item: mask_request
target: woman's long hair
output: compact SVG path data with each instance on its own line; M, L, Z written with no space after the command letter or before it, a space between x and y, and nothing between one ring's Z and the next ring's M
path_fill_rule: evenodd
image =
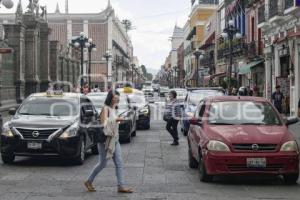
M112 102L113 98L115 95L120 96L120 93L118 91L114 90L110 90L107 95L105 102L105 105L111 107L112 107Z

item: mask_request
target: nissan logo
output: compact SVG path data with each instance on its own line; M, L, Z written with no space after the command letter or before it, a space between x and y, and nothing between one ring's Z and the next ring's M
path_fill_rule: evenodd
M40 136L38 135L40 135L38 131L33 131L32 134L33 137L36 138Z
M253 143L252 148L254 151L258 151L259 149L259 145L258 144L254 144Z

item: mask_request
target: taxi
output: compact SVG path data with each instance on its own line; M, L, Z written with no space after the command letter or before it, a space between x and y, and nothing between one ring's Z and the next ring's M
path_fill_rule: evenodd
M296 139L288 130L288 126L298 121L297 117L287 120L283 119L270 102L263 98L251 97L244 97L222 96L206 98L199 103L193 117L190 121L191 124L188 135L188 152L189 168L198 168L201 181L208 182L212 181L214 176L219 175L250 175L257 174L282 175L285 181L290 184L296 183L299 177L299 148Z
M64 158L73 160L77 164L83 164L86 152L91 149L94 154L98 153L97 145L94 143L92 134L89 125L96 120L97 115L94 107L89 99L84 95L76 93L64 93L60 91L49 91L46 93L38 93L30 95L20 106L17 110L15 109L10 110L10 114L13 115L12 119L3 125L1 136L1 155L3 163L12 163L16 156L58 156Z

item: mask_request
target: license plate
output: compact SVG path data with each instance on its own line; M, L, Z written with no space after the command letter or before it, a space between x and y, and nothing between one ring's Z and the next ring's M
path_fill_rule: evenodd
M36 149L34 150L38 149L42 149L42 143L38 142L28 142L27 144L27 148L30 149Z
M247 158L247 167L252 168L266 168L266 158Z

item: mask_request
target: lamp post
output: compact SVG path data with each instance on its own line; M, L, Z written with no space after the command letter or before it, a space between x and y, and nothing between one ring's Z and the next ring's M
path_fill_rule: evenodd
M198 49L197 48L194 52L194 55L196 59L196 87L198 87L199 81L199 59L202 59L203 57L203 51L202 51Z
M88 41L88 43L86 45L88 49L89 55L89 61L88 76L88 81L90 87L91 84L91 63L92 57L91 59L92 51L97 51L96 46L93 42L92 38L91 37Z
M132 70L132 75L131 73L132 77L132 84L134 84L134 72L135 64L131 64Z
M80 84L82 89L84 82L83 76L84 74L83 70L84 58L84 48L87 48L89 45L88 40L89 40L85 35L83 32L81 32L79 37L78 37L74 39L72 39L72 45L76 48L80 48L81 52L81 79Z
M229 70L228 81L228 88L230 91L231 87L231 78L232 74L233 56L233 47L232 42L234 38L234 37L238 39L242 38L241 32L240 34L239 31L235 26L235 24L233 20L229 20L228 25L223 31L224 32L220 35L224 38L228 38L229 40L229 67L228 72Z
M108 71L109 65L109 61L111 57L112 59L112 54L110 50L107 50L105 54L103 56L106 60L107 63L105 64L107 64L106 69L107 67L106 72L106 77L108 81L109 76Z

